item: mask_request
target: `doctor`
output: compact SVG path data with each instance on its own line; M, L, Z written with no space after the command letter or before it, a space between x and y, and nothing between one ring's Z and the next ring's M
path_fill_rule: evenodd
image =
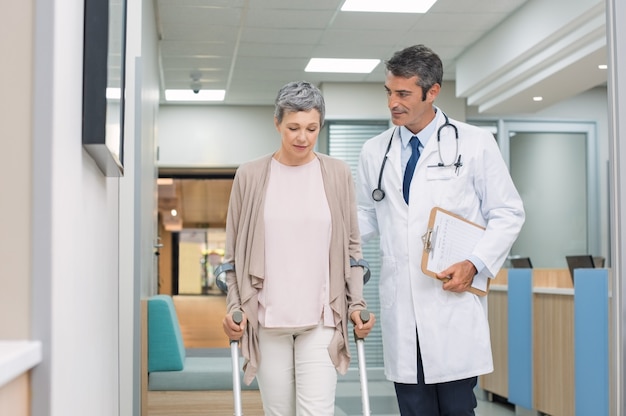
M492 135L482 129L448 118L442 110L433 105L440 91L443 72L441 60L433 51L421 44L395 53L387 63L385 87L394 127L366 142L361 151L357 180L359 224L363 242L379 235L382 261L380 276L381 319L386 377L394 383L400 411L403 416L472 415L477 404L473 390L479 375L493 372L493 366L485 298L466 291L474 283L485 282L497 274L521 229L525 216L522 202ZM423 245L421 237L426 233L430 210L434 207L441 207L487 228L483 236L468 259L449 266L437 275L442 281L427 276L420 271Z

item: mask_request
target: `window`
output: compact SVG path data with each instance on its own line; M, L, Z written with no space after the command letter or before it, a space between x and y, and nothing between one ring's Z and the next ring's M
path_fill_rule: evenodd
M339 159L346 161L351 167L353 175L356 181L356 172L361 148L364 142L389 128L389 121L330 121L328 125L328 154ZM378 317L380 316L380 306L378 290L380 267L379 242L378 238L363 246L363 255L370 265L371 277L369 281L364 287L364 296L368 304L368 309ZM378 322L367 339L365 345L366 363L368 367L383 367L382 337L380 325ZM351 365L354 369L358 366L355 342L351 342L350 346L353 359Z

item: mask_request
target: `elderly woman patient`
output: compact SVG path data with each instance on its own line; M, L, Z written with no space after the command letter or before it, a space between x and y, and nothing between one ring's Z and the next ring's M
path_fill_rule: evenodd
M350 362L348 323L350 319L358 336L367 337L375 321L373 314L367 323L363 323L358 313L367 307L363 297L363 268L351 265L350 259L358 260L362 258L353 179L349 167L345 162L315 152L314 148L324 120L325 106L322 94L315 85L302 81L288 83L279 90L275 103L274 124L281 140L279 148L274 153L240 166L235 176L228 211L225 261L235 267L227 273L227 313L223 321L224 331L231 340L240 340L244 362L244 382L249 383L256 377L260 388L265 414L278 416L333 415L338 371L345 374ZM232 312L243 311L244 321L237 325L232 318Z

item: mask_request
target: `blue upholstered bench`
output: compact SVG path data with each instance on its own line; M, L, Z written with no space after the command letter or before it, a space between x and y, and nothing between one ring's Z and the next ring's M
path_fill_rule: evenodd
M199 355L195 349L185 350L178 319L172 298L167 295L157 295L141 301L142 376L141 387L141 416L192 416L200 414L210 414L214 416L233 416L232 369L230 349L209 349L211 357L204 351ZM241 382L241 394L244 414L255 415L263 414L262 400L255 381L250 387Z
M148 299L148 391L183 391L206 390L232 390L233 384L231 353L221 356L189 356L184 346L178 319L172 298L168 295L156 295ZM241 382L241 390L254 390L259 388L255 381L249 386ZM242 370L239 377L243 377Z

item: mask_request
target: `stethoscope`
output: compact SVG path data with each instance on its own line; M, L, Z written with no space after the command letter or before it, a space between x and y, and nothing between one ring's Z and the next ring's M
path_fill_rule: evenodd
M459 153L458 134L458 130L456 126L450 122L446 114L442 112L445 120L443 124L437 129L437 138L438 154L440 162L433 167L446 168L454 165L457 171L462 165L461 160L461 156ZM450 164L446 164L443 160L441 150L440 141L441 131L446 127L451 127L454 131L456 148L455 155ZM378 184L377 188L372 191L372 197L374 201L379 202L383 200L386 195L381 186L383 173L391 146L394 135L397 128L394 128L390 137L379 173Z

